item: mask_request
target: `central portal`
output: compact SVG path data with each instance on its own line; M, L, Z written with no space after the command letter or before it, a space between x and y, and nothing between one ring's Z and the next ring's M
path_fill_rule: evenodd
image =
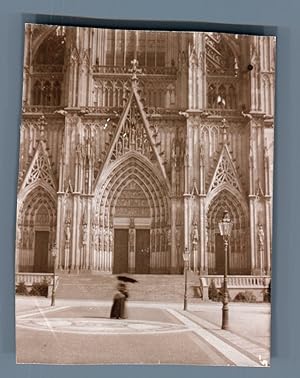
M120 164L113 162L117 166L112 171L100 191L96 203L99 207L99 228L100 242L98 248L100 252L99 260L100 270L103 264L106 271L116 274L128 273L133 274L152 274L168 272L170 250L167 237L170 233L170 224L168 220L169 211L167 186L163 182L158 169L137 153L128 152L126 159L120 156Z
M135 261L135 273L138 274L146 274L150 272L150 230L146 229L137 229L136 232L136 247L135 252L136 250Z
M126 273L128 272L128 229L115 229L114 234L114 251L113 274Z
M116 274L125 273L146 274L150 273L150 229L114 229L114 254L113 273Z

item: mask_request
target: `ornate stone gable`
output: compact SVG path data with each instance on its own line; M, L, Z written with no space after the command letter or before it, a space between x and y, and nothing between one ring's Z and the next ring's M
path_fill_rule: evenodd
M35 184L36 182L40 182L56 191L56 186L51 167L51 164L47 153L46 146L44 141L40 141L38 145L24 180L21 186L21 190L25 189L29 186Z
M118 139L115 144L111 157L111 160L116 160L120 156L124 155L127 151L136 151L147 157L151 162L154 158L152 145L145 127L135 99L133 99L125 120L121 128Z
M237 172L235 167L227 145L225 144L221 152L210 186L208 192L210 192L220 186L226 184L234 188L242 194L242 191Z
M134 152L142 155L147 158L150 162L158 167L162 175L169 186L169 180L167 176L164 164L162 160L164 153L161 149L161 143L159 139L158 127L149 123L146 112L144 111L142 102L139 96L136 82L133 82L131 91L126 105L120 117L118 125L116 129L114 137L112 138L108 153L105 160L104 167L114 162L127 153Z

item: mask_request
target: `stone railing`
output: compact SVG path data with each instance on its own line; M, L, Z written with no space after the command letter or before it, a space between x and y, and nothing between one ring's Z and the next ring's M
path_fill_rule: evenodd
M62 73L64 68L64 65L60 64L61 65L50 64L52 65L46 64L37 64L33 66L33 72L36 73Z
M271 276L251 276L231 275L227 277L227 285L229 294L233 299L238 293L247 291L253 293L256 297L258 302L264 301L264 295L268 289L271 280ZM213 280L217 289L222 289L224 277L219 275L208 275L199 277L200 282L199 289L202 299L207 300L209 299L208 295L210 286Z
M241 112L240 112L235 109L230 109L212 108L207 108L206 111L209 116L213 116L229 118L234 117L241 117Z
M55 106L37 105L24 105L22 108L22 112L25 113L44 113L49 114L53 113L57 110L62 110L62 106Z
M15 276L15 284L16 286L21 283L25 284L27 288L31 288L33 284L47 282L48 286L48 297L51 294L53 286L53 274L51 273L27 273L23 272L25 273L16 273ZM55 287L57 288L59 282L59 278L56 274L55 279Z
M92 65L92 70L94 74L123 74L132 75L131 67L123 66L110 66ZM176 67L149 67L141 66L137 68L142 71L140 71L139 74L148 75L168 75L175 76L177 72L177 71Z
M260 288L264 288L268 286L270 281L270 276L227 276L227 284L228 288L239 288L243 289ZM202 282L203 286L209 286L213 280L216 287L219 288L222 286L224 277L219 275L211 275L207 276L201 276L200 278Z

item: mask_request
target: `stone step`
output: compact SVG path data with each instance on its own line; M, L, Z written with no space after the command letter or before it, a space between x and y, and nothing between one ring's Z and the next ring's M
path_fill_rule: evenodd
M95 299L104 300L111 299L116 290L117 282L117 276L109 274L89 274L60 274L58 287L56 291L57 298L68 299ZM130 299L132 300L165 301L180 302L183 300L184 292L184 275L129 275L138 281L137 283L127 283ZM197 282L192 273L188 274L188 297L193 298L195 293L192 288L193 282ZM196 297L198 301L200 299Z

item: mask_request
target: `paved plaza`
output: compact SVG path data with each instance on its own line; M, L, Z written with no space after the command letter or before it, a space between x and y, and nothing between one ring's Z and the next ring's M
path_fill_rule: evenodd
M128 318L120 320L109 319L111 301L71 300L56 299L56 306L51 307L49 299L45 298L16 296L17 350L17 362L22 363L93 364L170 364L247 366L260 367L269 365L270 319L270 304L230 304L230 331L220 330L222 305L218 303L189 304L188 311L182 311L182 304L174 303L128 302Z

